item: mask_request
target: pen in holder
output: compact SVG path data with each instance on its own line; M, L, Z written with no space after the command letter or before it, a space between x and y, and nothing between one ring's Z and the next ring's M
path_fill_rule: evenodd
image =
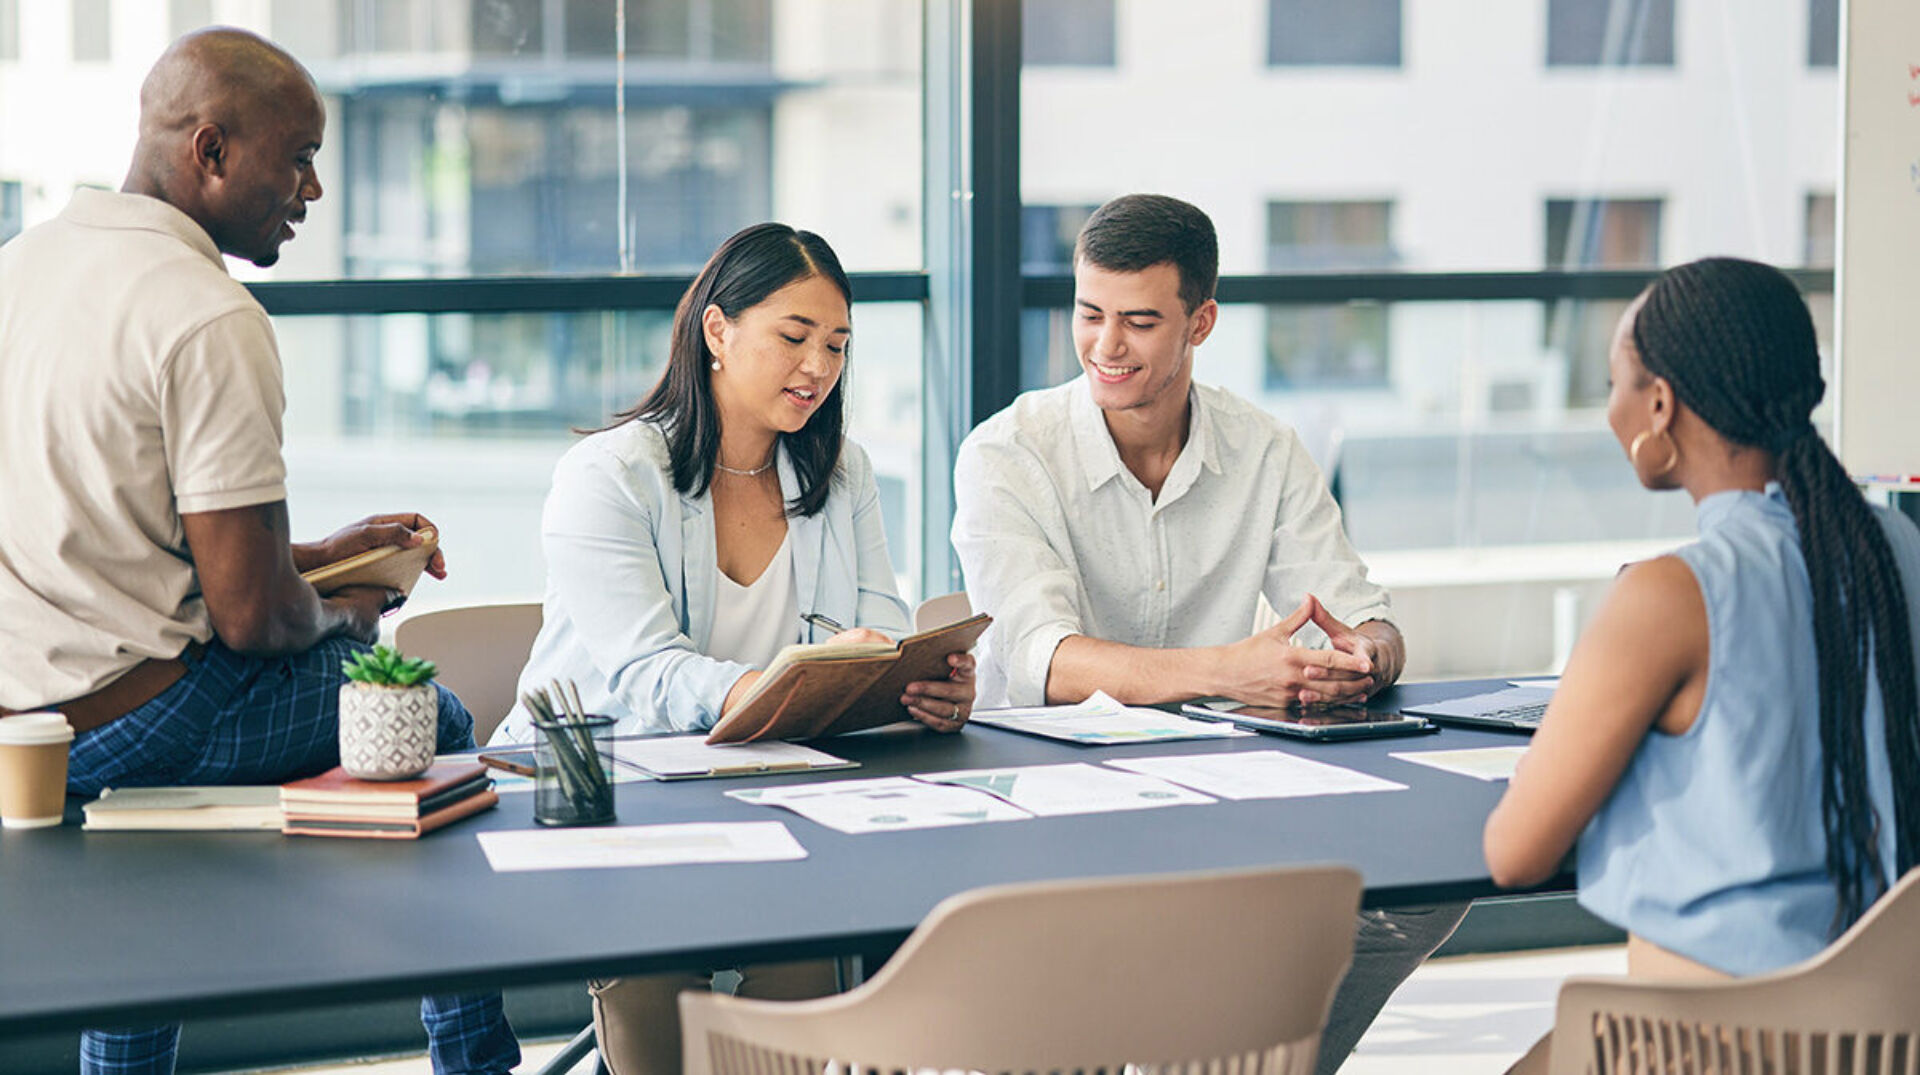
M534 821L543 826L566 826L605 824L615 820L614 784L611 771L611 742L614 718L585 714L576 689L569 698L567 685L554 684L554 694L560 700L557 713L545 691L534 691L521 698L532 714L536 728Z

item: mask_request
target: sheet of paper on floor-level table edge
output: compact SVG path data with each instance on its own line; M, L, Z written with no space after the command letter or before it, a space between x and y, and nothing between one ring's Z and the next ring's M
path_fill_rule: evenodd
M1216 754L1163 756L1109 760L1106 765L1142 773L1223 798L1234 800L1281 798L1404 790L1406 785L1350 769L1304 758L1277 750Z
M961 786L921 782L903 776L733 790L726 794L741 801L786 809L838 831L857 834L1029 819L1028 813L988 793Z
M1452 750L1391 753L1393 758L1489 782L1510 779L1527 747L1523 746L1501 746L1495 747Z
M747 822L563 828L482 832L476 835L495 872L565 869L625 867L707 863L801 860L808 854L782 822Z

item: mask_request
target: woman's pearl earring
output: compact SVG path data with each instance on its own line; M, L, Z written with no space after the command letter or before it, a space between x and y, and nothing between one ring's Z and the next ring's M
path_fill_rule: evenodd
M720 371L722 367L720 361L716 359L711 364L711 369L715 372Z

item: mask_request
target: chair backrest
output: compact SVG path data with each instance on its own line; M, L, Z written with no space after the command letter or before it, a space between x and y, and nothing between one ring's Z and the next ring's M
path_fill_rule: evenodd
M406 619L395 628L395 645L404 654L429 658L439 666L438 680L462 700L474 717L474 740L483 745L514 705L517 681L543 620L541 604L535 603L459 607L426 613Z
M1350 963L1361 878L1347 867L1311 867L1008 885L965 892L940 903L877 975L839 997L781 1003L688 992L680 996L687 1075L820 1070L829 1061L886 1073L926 1069L1008 1073L1118 1072L1126 1065L1222 1064L1242 1074L1311 1072L1335 988Z
M1821 955L1771 974L1722 982L1663 982L1626 979L1569 979L1560 992L1551 1053L1553 1075L1612 1075L1617 1071L1663 1075L1762 1072L1826 1072L1832 1075L1905 1075L1920 1070L1920 869L1914 869Z
M914 630L919 633L959 622L972 614L970 603L964 591L932 597L920 603L914 611Z

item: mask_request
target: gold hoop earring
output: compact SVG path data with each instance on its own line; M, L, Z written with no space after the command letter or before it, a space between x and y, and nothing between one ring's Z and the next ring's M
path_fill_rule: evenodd
M1651 430L1644 430L1635 436L1629 445L1629 459L1637 471L1641 468L1640 454L1643 447L1656 434ZM1658 435L1667 439L1670 450L1669 457L1663 466L1651 473L1649 477L1656 478L1663 477L1673 470L1679 459L1679 452L1677 444L1666 431L1661 431Z

